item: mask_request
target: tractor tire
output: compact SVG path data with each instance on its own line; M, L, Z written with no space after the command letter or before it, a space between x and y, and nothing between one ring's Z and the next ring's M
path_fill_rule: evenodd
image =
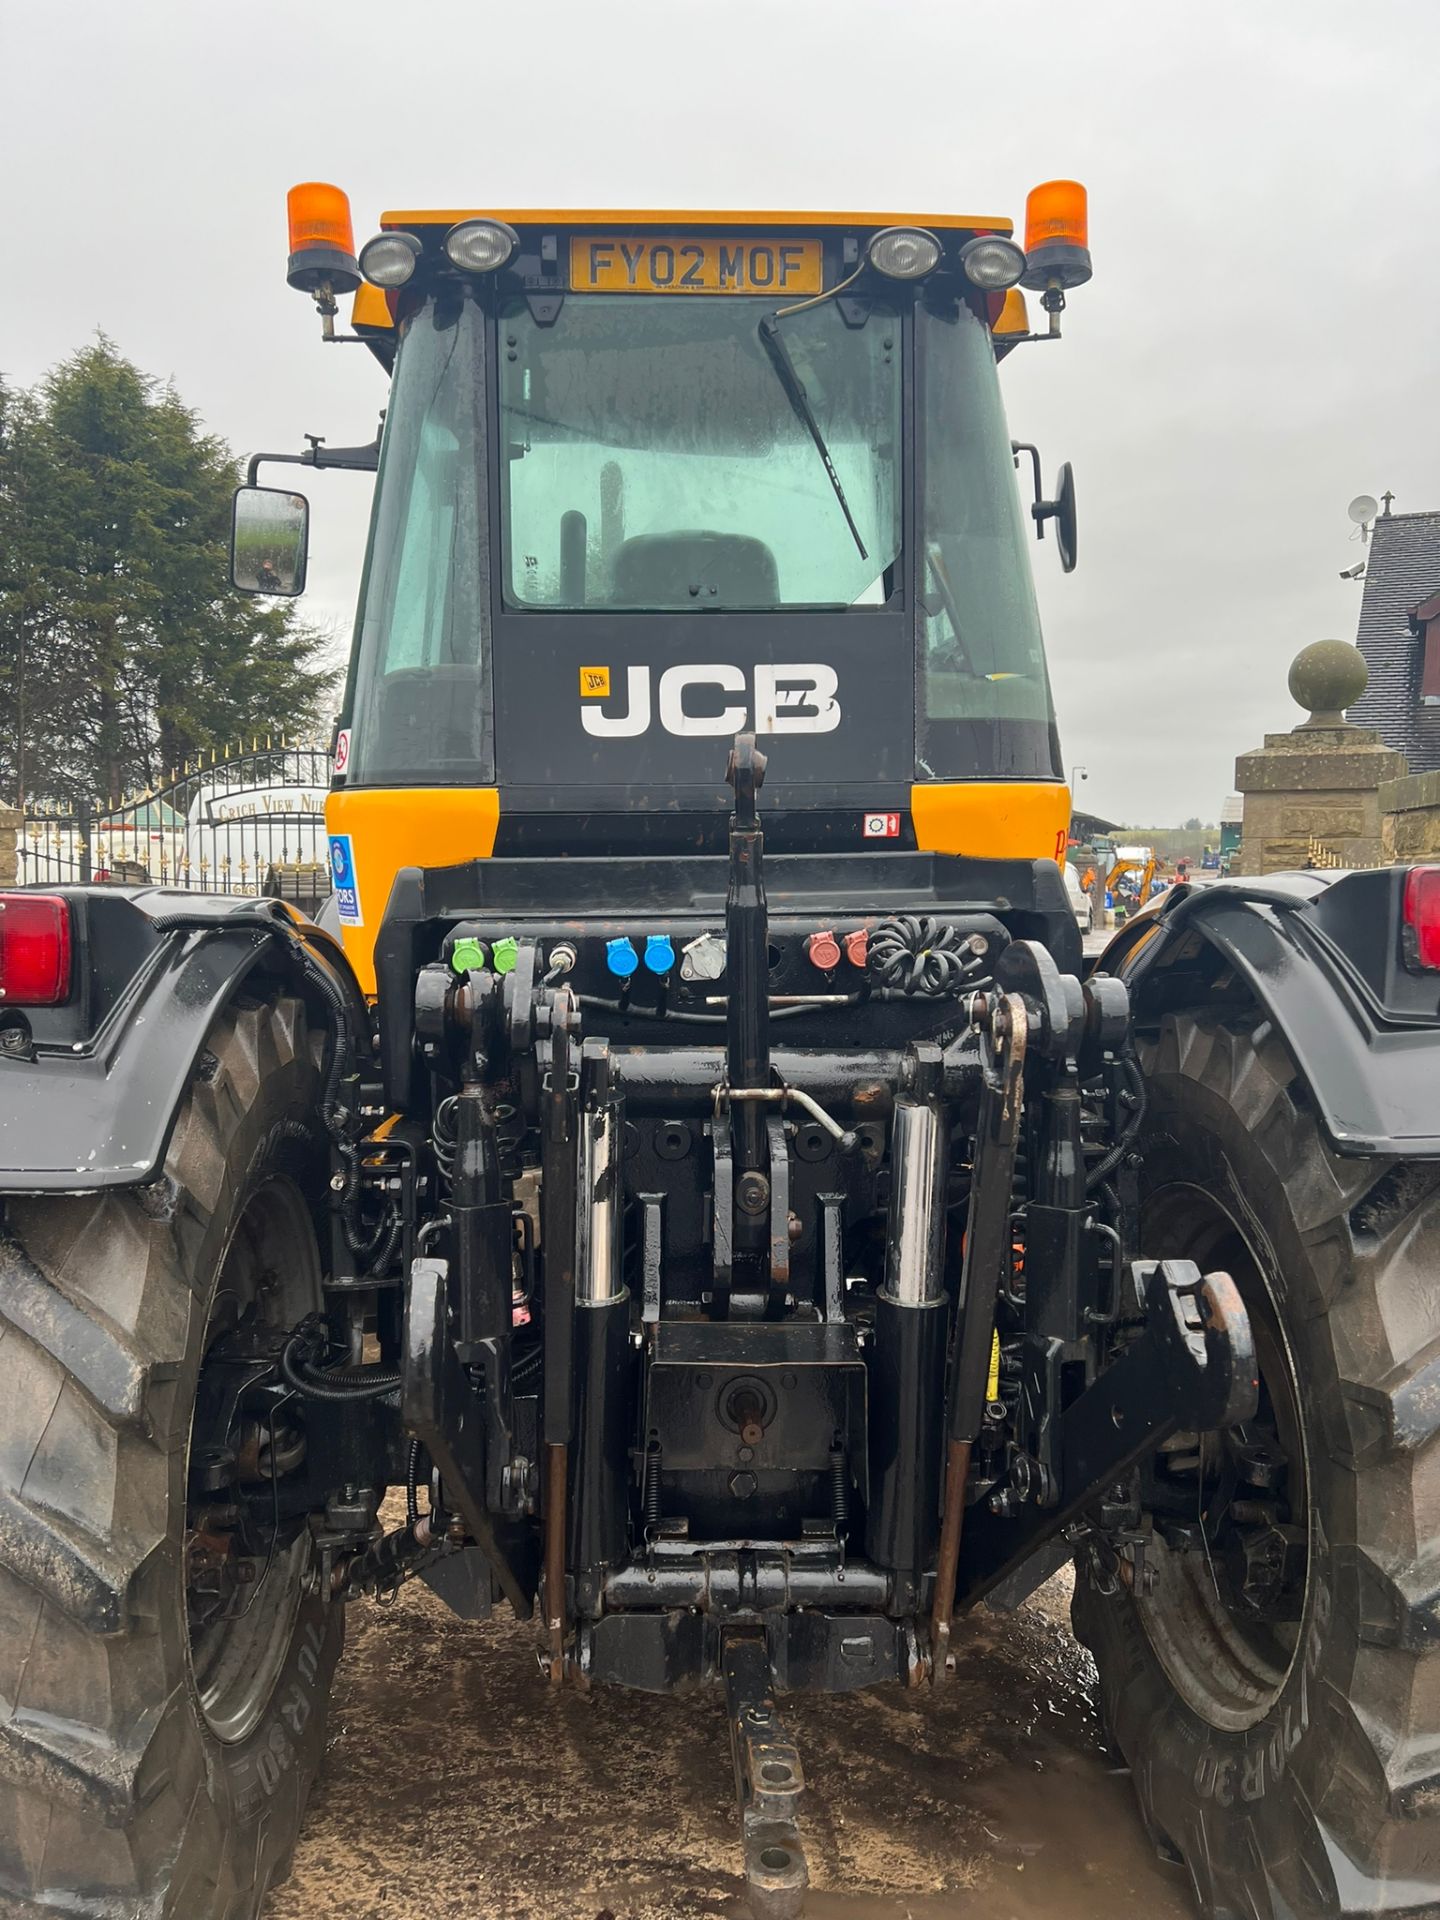
M1321 1916L1440 1914L1440 1235L1440 1164L1336 1155L1325 1141L1292 1059L1270 1021L1211 1012L1166 1014L1157 1038L1140 1047L1149 1100L1140 1138L1142 1236L1146 1256L1183 1256L1233 1273L1252 1316L1263 1389L1257 1423L1221 1437L1176 1436L1169 1459L1195 1479L1188 1526L1167 1518L1169 1542L1146 1549L1150 1567L1128 1585L1106 1577L1100 1562L1081 1552L1073 1611L1076 1632L1097 1661L1103 1719L1130 1768L1145 1823L1162 1854L1184 1861L1204 1920L1317 1920Z
M239 1004L216 1021L177 1120L162 1179L142 1189L8 1199L0 1232L0 1915L116 1920L254 1920L270 1884L284 1877L322 1750L326 1698L343 1637L342 1608L323 1604L305 1532L249 1569L248 1605L219 1605L193 1634L196 1535L187 1535L187 1487L197 1383L211 1336L248 1310L265 1323L297 1320L321 1299L314 1196L323 1194L326 1162L318 1113L321 1037L296 998Z

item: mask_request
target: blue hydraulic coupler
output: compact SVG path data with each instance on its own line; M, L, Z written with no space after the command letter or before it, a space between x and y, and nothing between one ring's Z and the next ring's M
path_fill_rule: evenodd
M639 957L630 938L621 937L606 941L605 951L607 967L611 974L623 980L632 977L639 965Z
M643 959L646 968L652 973L663 977L673 969L676 963L676 955L671 939L665 934L651 934L646 936Z

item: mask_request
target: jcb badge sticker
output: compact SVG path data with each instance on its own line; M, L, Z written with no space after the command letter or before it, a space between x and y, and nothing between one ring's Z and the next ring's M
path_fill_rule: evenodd
M900 814L896 811L865 814L863 824L863 838L897 838L900 834Z
M842 718L836 670L823 663L758 663L748 672L732 663L673 664L659 674L657 685L649 665L629 665L617 672L614 705L624 702L623 712L605 711L601 703L611 696L611 668L580 668L581 724L588 735L599 738L634 738L647 733L656 717L662 730L679 737L731 736L751 725L758 734L818 734L836 731Z
M357 876L355 875L351 835L330 835L329 840L330 865L339 921L345 926L362 927L363 922Z

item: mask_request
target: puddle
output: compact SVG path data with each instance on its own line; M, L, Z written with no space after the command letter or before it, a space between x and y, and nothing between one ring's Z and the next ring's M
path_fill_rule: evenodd
M416 1584L387 1608L357 1607L337 1684L327 1765L313 1798L290 1882L269 1897L264 1920L591 1920L745 1920L729 1761L719 1690L660 1698L616 1691L552 1696L537 1674L533 1629L505 1620L467 1627ZM787 1696L783 1704L807 1770L803 1825L813 1878L806 1920L1104 1920L1137 1903L1150 1920L1194 1920L1184 1877L1157 1861L1140 1828L1128 1781L1101 1743L1092 1700L1093 1669L1064 1626L1068 1601L1058 1580L1010 1618L983 1617L958 1632L958 1676L938 1693L888 1688L867 1696Z

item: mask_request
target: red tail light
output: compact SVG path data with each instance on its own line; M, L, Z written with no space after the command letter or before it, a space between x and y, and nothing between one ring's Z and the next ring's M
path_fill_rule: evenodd
M72 948L69 904L61 897L21 892L0 894L0 1006L52 1006L64 1002L70 993Z
M1403 949L1407 964L1418 969L1440 970L1440 866L1413 867L1406 876L1403 905Z

